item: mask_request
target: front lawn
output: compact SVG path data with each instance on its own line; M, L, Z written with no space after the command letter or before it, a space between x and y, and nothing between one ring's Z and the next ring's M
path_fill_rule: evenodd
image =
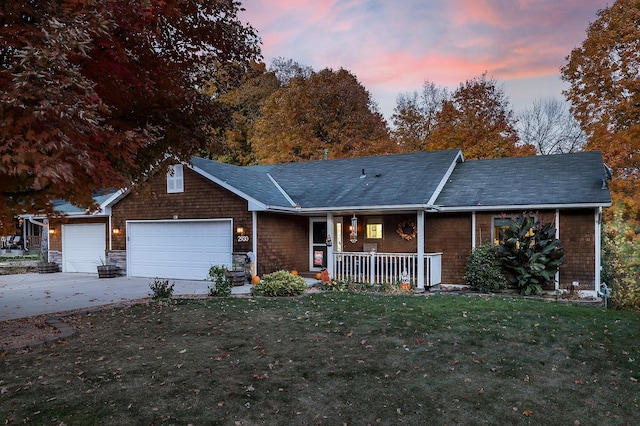
M5 354L0 361L0 420L7 424L91 425L96 424L184 425L323 424L329 425L406 424L492 424L631 425L640 423L640 314L513 298L450 296L391 296L328 292L287 299L235 298L178 301L172 304L155 303L66 319L79 330L79 336L67 342L19 354Z

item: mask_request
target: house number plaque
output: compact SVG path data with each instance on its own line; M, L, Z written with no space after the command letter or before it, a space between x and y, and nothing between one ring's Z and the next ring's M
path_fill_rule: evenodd
M247 236L239 235L241 236L237 236L237 242L248 242L249 240L249 236Z

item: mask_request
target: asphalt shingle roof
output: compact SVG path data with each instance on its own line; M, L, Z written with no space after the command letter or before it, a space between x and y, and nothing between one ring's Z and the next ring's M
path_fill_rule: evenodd
M259 201L271 206L292 207L269 176L273 179L292 200L302 208L379 207L427 204L451 166L459 156L459 149L418 153L292 163L258 166L238 167L197 158L191 159L194 165Z
M581 152L579 153L466 161L457 165L436 201L436 205L447 207L547 205L606 204L612 202L608 188L603 189L603 179L606 175L600 152Z

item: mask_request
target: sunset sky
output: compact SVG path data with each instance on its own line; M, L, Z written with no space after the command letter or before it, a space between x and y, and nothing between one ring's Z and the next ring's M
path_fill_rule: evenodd
M318 70L328 67L335 69L344 68L352 72L371 94L387 119L392 115L398 93L420 90L425 79L454 90L460 83L484 73L502 83L516 113L532 104L534 99L552 96L564 100L561 91L566 85L559 79L559 68L565 64L567 55L585 39L587 25L596 19L596 11L611 5L612 0L304 0L243 0L245 11L239 17L257 29L262 39L264 60L268 65L275 56L289 58Z

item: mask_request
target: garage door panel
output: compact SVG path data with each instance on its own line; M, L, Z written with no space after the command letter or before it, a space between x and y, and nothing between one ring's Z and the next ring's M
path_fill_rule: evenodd
M62 268L64 272L98 273L96 267L104 259L106 246L105 237L105 230L106 228L104 224L70 224L62 226L62 237L63 261Z
M127 251L129 276L156 277L178 279L206 279L211 265L231 263L232 241L231 220L224 221L170 222L153 221L149 222L131 222L129 225Z

